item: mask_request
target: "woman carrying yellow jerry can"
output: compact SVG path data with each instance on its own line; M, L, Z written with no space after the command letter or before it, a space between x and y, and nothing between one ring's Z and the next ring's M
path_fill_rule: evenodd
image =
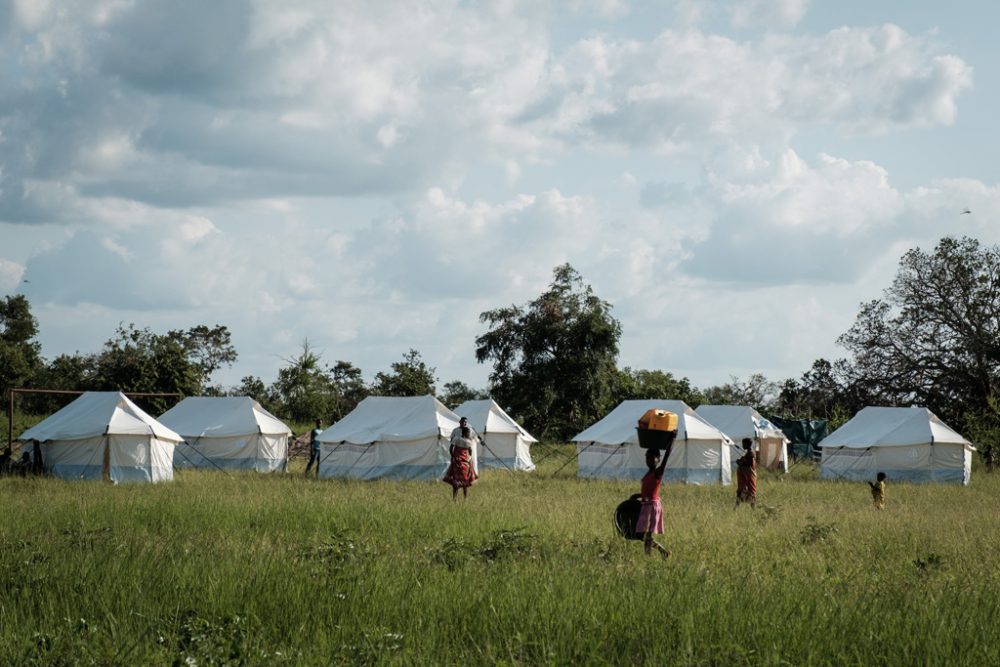
M646 449L646 463L648 470L641 480L638 515L633 524L622 516L624 508L631 502L630 508L634 508L635 496L620 505L615 518L616 526L623 537L643 540L645 553L649 556L655 548L664 559L671 554L665 547L654 539L654 535L663 534L663 513L659 493L667 461L677 434L677 415L664 410L650 409L640 418L637 429L639 446Z

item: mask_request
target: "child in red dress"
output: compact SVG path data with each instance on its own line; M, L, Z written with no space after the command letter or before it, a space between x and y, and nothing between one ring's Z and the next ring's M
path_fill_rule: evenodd
M648 449L646 455L646 463L648 471L641 480L641 507L639 516L636 526L636 532L644 534L644 545L646 555L651 554L654 547L658 550L663 558L669 557L670 552L653 538L653 534L663 534L663 526L662 507L659 495L660 488L668 455L661 456L659 449Z

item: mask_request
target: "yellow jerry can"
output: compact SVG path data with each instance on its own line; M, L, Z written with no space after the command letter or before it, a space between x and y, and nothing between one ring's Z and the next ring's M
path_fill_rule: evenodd
M661 409L651 408L644 413L638 421L638 428L646 430L671 431L676 431L678 427L678 416L674 413Z

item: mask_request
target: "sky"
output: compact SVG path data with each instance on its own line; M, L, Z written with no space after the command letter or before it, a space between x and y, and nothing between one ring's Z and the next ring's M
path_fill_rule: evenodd
M490 366L475 361L475 338L486 331L480 312L531 300L545 290L557 265L570 262L622 324L619 365L668 371L703 388L761 372L772 381L800 377L816 359L843 357L835 339L852 325L860 304L883 295L906 249L932 247L945 235L968 235L988 244L1000 243L1000 134L994 129L1000 89L994 31L1000 12L997 2L771 0L626 2L622 0L373 1L277 0L8 0L0 4L0 295L25 294L39 322L42 356L97 352L121 322L163 333L202 324L228 326L240 358L213 381L232 386L249 374L270 382L306 340L327 364L349 360L370 379L416 348L440 380L487 387Z

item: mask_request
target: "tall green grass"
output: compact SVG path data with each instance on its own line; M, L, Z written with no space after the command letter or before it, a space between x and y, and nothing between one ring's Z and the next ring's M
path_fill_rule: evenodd
M802 465L789 477L761 475L759 507L733 509L733 487L664 487L666 561L612 535L610 513L639 484L577 480L572 465L552 475L572 449L566 447L533 475L486 470L465 501L454 502L444 483L317 481L296 473L268 476L185 470L171 484L124 486L30 478L0 480L0 662L7 664L476 664L825 665L1000 664L1000 575L996 566L1000 552L1000 476L975 475L972 487L889 484L887 510L874 511L866 485L817 481Z

